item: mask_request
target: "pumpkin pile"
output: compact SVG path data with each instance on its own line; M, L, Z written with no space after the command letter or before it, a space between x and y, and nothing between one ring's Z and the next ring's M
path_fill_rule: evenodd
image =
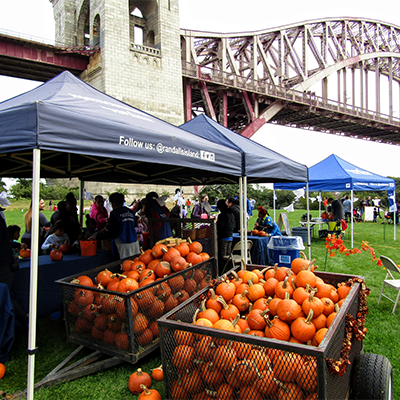
M125 350L129 349L133 334L137 344L143 348L149 346L159 335L158 330L157 319L177 306L208 285L211 279L210 266L206 264L183 271L191 265L183 256L191 253L190 248L197 249L198 253L191 252L198 255L202 252L201 244L196 241L190 244L182 243L176 247L168 249L165 245L155 245L151 250L147 250L138 257L132 260L125 260L122 264L122 273L114 273L106 269L100 271L93 281L89 276L83 275L70 282L80 286L75 289L72 301L68 303L68 313L72 316L70 325L79 334L89 334L97 341ZM137 291L128 297L119 295L119 293L127 293ZM157 280L167 277L169 278L157 284ZM132 328L129 333L130 320ZM180 273L170 274L181 271Z
M344 282L335 287L325 282L314 274L313 262L301 258L293 260L291 268L274 266L261 271L257 269L250 271L244 268L230 278L224 276L214 287L209 289L193 319L193 324L214 329L296 343L316 346L320 344L340 307L351 288L351 282ZM211 397L221 399L239 398L246 399L272 398L277 399L318 399L317 386L317 360L313 357L272 348L256 346L244 341L229 341L225 339L176 330L173 335L176 343L171 359L179 377L171 386L171 395L173 399L190 398L203 399Z
M269 236L269 234L264 230L260 230L254 229L251 231L251 235L254 236Z

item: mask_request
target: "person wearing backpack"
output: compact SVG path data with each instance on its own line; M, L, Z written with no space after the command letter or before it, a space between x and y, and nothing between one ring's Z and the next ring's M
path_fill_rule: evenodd
M110 214L109 222L105 229L117 247L120 259L135 255L140 253L139 245L135 228L135 215L133 211L124 205L125 199L123 193L115 192L110 195L109 200L113 209Z

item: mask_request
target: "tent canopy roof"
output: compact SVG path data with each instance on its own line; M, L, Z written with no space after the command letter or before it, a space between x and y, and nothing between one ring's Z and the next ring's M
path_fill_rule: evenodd
M203 113L179 127L204 138L229 147L233 150L240 151L242 155L243 170L243 174L247 176L248 183L286 182L295 181L306 182L308 179L308 168L304 165L300 164L269 149L243 136L224 127L205 115Z
M86 181L93 181L159 184L174 185L195 185L219 183L236 183L242 172L240 153L236 150L189 133L179 128L113 98L95 89L66 71L35 89L0 103L0 166L3 177L32 178L32 149L37 148L42 150L41 159L41 178L63 178L76 177Z
M348 191L352 190L359 191L386 191L395 189L395 180L378 175L360 168L342 159L336 155L334 153L320 162L309 168L309 192L326 191ZM293 183L278 183L274 185L274 189L291 190L295 190L306 187L303 182L295 182Z

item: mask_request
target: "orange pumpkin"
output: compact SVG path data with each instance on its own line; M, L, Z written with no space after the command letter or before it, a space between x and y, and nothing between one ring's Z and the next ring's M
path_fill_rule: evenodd
M203 249L203 247L201 243L197 241L195 241L189 244L190 253L191 252L193 252L198 254L202 253Z
M19 253L20 257L23 258L30 258L31 254L31 250L29 249L21 249Z

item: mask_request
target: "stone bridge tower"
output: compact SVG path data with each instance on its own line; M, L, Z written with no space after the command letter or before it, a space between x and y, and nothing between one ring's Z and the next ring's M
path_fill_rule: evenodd
M51 0L56 26L56 41L62 43L69 47L82 46L100 46L100 51L92 57L88 69L81 75L82 79L101 91L140 109L176 125L184 123L179 18L179 0Z

